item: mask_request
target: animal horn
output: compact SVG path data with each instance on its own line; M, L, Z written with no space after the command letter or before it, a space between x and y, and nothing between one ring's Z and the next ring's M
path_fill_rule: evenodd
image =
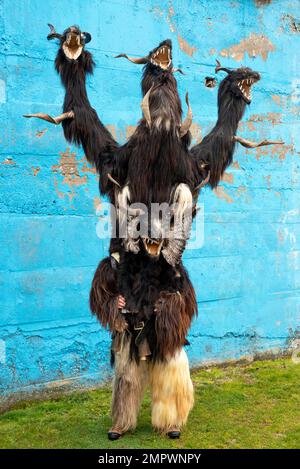
M178 72L183 75L185 75L185 73L181 70L183 69L177 68L172 68L171 72L174 73Z
M242 138L237 136L234 136L233 139L234 141L239 143L243 146L247 148L255 148L263 146L271 145L275 144L279 144L281 145L285 143L282 141L278 141L264 140L259 142L255 142L248 140Z
M148 57L136 58L130 57L126 54L120 54L114 57L117 58L121 58L121 57L125 58L133 63L138 64L145 64L149 61Z
M186 93L186 103L188 107L188 110L187 115L184 121L181 125L180 127L179 134L181 138L188 132L192 123L192 110L190 104L189 105L188 93Z
M216 61L217 64L215 68L215 73L218 73L220 71L224 71L228 73L229 73L232 71L228 68L222 67L220 62L217 58Z
M143 114L144 117L147 123L149 128L151 128L151 117L149 103L150 94L152 90L154 85L152 85L145 95L141 103L141 107Z
M107 176L109 180L119 187L121 187L121 185L112 177L110 173L107 173Z
M194 192L196 192L203 187L209 182L210 178L210 171L208 171L208 174L206 178L198 185L194 188Z
M74 117L74 113L73 111L69 111L69 112L64 113L56 117L53 117L48 114L43 113L27 114L22 116L26 118L30 118L34 117L39 118L43 120L45 120L53 124L58 125L64 120L67 119L73 119Z
M53 25L49 23L48 22L49 29L50 27L50 32L47 37L48 40L51 40L55 38L61 39L62 37L62 35L56 32L56 31Z

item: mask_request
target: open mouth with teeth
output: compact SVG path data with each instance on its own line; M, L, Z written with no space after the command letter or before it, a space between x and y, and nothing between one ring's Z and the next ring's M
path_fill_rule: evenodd
M69 59L76 60L80 55L84 46L81 43L81 39L80 34L79 34L75 32L69 32L65 41L63 44L63 50L65 54Z
M144 247L148 255L149 255L153 257L158 257L160 254L163 244L163 240L159 240L151 238L144 238L142 239Z
M171 50L169 46L165 45L162 46L156 49L156 51L151 54L150 58L150 62L154 65L163 69L163 70L167 70L171 64L172 59L171 56Z
M251 87L254 83L258 81L258 79L252 78L248 78L237 81L237 85L242 93L242 96L247 103L250 103L252 99Z

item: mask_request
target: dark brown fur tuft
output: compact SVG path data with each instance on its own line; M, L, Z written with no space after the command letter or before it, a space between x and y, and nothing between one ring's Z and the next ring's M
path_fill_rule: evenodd
M95 314L103 327L108 328L111 332L116 331L122 332L126 327L126 322L124 317L120 312L118 308L118 299L116 271L112 268L110 258L106 258L101 261L95 272L90 293L90 308L93 314Z
M157 347L159 351L159 355L162 357L172 356L176 350L183 346L185 343L187 333L190 325L191 319L189 315L190 311L187 313L185 299L179 292L173 293L165 292L161 292L159 299L155 304L155 313L156 315L155 326L157 342Z

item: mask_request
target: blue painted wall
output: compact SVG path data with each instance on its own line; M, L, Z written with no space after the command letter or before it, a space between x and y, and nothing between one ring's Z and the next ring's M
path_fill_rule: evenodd
M263 80L254 89L253 103L249 107L238 133L251 139L273 138L286 140L283 147L270 147L249 151L239 147L234 162L217 191L205 190L200 197L205 209L205 242L203 248L186 251L185 262L196 288L200 313L191 330L189 353L193 365L212 360L222 361L268 350L284 350L299 333L300 246L299 201L300 20L299 1L225 0L178 0L173 2L148 0L105 1L51 0L44 2L33 0L1 0L0 5L0 214L1 218L0 235L0 379L2 395L11 396L16 393L68 385L98 383L109 375L109 337L89 314L88 293L95 266L107 251L108 241L102 243L96 235L98 197L97 176L85 161L82 149L67 146L61 129L39 121L22 119L22 113L45 111L54 115L60 112L64 93L53 67L56 45L46 40L48 22L53 23L59 32L75 22L94 36L89 46L97 64L95 75L89 80L88 89L91 102L119 140L124 140L140 117L140 88L141 68L112 56L122 51L137 56L145 53L167 37L173 38L174 64L184 69L186 76L177 76L181 98L188 89L195 116L194 136L197 140L210 129L216 118L216 89L204 88L204 77L213 74L216 57L228 66L248 65L262 73Z

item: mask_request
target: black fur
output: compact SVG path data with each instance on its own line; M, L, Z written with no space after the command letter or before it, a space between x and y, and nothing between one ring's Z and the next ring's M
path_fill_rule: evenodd
M74 119L67 119L62 122L65 137L70 143L81 144L83 148L88 161L95 165L100 175L100 189L103 194L112 188L107 179L107 173L112 173L113 163L113 155L118 146L110 133L102 123L99 118L95 110L91 107L86 90L86 74L93 74L94 62L91 53L84 49L77 60L71 60L66 57L61 46L57 54L55 62L55 67L60 76L66 91L63 107L63 112L74 111Z
M231 164L235 146L233 138L236 134L237 128L245 110L247 102L242 95L237 83L239 81L246 78L252 78L259 79L259 74L247 68L232 70L228 75L220 84L218 92L218 117L217 122L209 134L205 136L201 143L195 146L190 150L195 162L196 170L201 159L208 163L208 167L210 171L210 179L209 183L213 189L217 186L226 168Z
M93 72L94 63L91 54L84 49L76 60L70 60L64 55L63 46L66 35L65 31L56 59L55 65L66 91L63 112L73 111L76 118L63 121L64 134L68 141L82 145L88 160L94 164L100 174L101 192L108 193L114 202L114 192L112 182L106 177L109 172L121 187L129 183L131 202L145 203L150 211L151 202L161 203L170 201L171 194L177 184L186 183L193 192L210 171L210 183L213 188L217 185L225 169L231 162L234 149L233 137L246 105L236 85L237 79L241 79L241 73L246 77L254 73L250 70L232 71L221 83L218 95L218 120L213 130L197 145L190 150L190 132L181 138L179 132L182 120L182 109L171 62L166 70L148 61L144 68L142 83L143 97L152 86L149 102L152 125L149 127L144 117L140 121L133 135L123 146L119 146L102 123L89 102L86 91L86 75ZM108 258L101 262L95 274L91 290L90 301L91 308L103 325L118 335L125 328L125 319L132 337L131 346L132 355L138 358L137 333L135 329L136 322L142 321L146 324L144 332L151 350L151 359L156 360L172 354L186 343L186 336L193 316L197 311L195 293L181 261L174 267L168 264L161 254L158 259L151 259L142 248L138 254L126 252L120 239L114 239L111 244L110 252L119 251L120 262L115 272L112 268ZM118 294L125 296L127 313L125 318L117 308ZM171 48L171 43L168 39L158 46L166 44Z

